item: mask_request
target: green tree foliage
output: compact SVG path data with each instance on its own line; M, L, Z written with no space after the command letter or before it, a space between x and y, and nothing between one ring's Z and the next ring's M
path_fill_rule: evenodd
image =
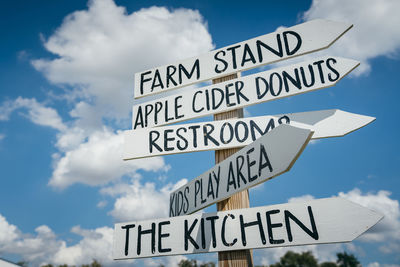
M341 253L337 253L337 261L336 261L339 267L361 267L361 265L357 258L352 254L348 254L345 252Z
M285 255L280 258L280 262L270 265L270 267L318 267L318 265L317 261L313 255L310 251L301 253L301 254L290 251L287 251Z
M334 262L324 262L320 264L319 263L319 267L338 267L338 265Z
M215 263L213 262L201 263L203 264L198 265L196 260L182 260L178 263L178 267L215 267Z

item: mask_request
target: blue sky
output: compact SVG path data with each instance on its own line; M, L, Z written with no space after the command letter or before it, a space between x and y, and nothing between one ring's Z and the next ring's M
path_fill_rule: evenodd
M325 54L360 60L361 64L353 73L331 88L253 106L246 109L246 117L336 108L350 112L377 117L375 122L344 137L318 140L309 144L291 171L250 190L251 207L304 199L342 196L384 214L385 219L353 243L293 248L297 251L311 250L320 261L334 260L336 252L346 251L355 254L365 267L400 266L400 183L398 179L399 153L397 100L400 96L398 85L400 34L399 3L394 1L260 1L114 1L109 0L79 1L18 1L1 2L0 32L2 37L0 53L0 160L1 164L0 195L0 257L16 261L25 260L36 266L45 263L79 265L96 258L107 266L131 264L136 266L164 264L174 266L184 257L171 257L119 262L111 261L112 229L114 223L167 216L169 192L176 186L201 174L214 164L214 152L199 152L122 162L122 131L131 128L131 108L133 104L133 76L135 72L169 63L274 31L281 26L289 27L314 18L323 18L353 23L354 27L329 49L317 54L302 57L298 60ZM256 264L269 264L276 262L287 249L262 249L254 252ZM216 253L190 256L203 261L216 260ZM273 67L267 66L244 74ZM293 61L283 61L280 65L289 64Z

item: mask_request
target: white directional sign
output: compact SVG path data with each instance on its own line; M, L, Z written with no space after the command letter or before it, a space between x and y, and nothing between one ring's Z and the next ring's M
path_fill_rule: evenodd
M174 64L166 65L135 74L134 96L137 98L157 93L199 82L228 75L235 72L241 71L301 55L323 49L328 47L352 27L352 24L318 19L300 24L289 28L281 29L273 33L258 37L209 52L203 55L180 61Z
M133 130L137 129L168 124L235 109L255 104L291 96L335 85L338 81L359 65L359 62L354 60L335 57L323 57L317 59L266 71L216 84L196 89L188 90L183 93L174 95L143 103L133 107Z
M299 128L287 125L281 125L258 139L229 157L206 172L181 187L170 194L170 216L179 216L185 214L190 214L196 211L204 208L212 204L223 200L238 192L242 191L279 175L289 170L292 166L308 143L314 131L307 129Z
M312 139L342 136L358 129L372 122L375 118L334 109L328 110L284 114L271 116L265 116L227 120L165 126L125 131L124 152L124 160L163 155L200 151L225 149L246 146L264 134L281 124L287 124L304 128L312 127L315 132Z
M199 213L191 215L135 222L119 223L115 225L113 248L113 259L124 259L209 252L261 248L344 242L350 242L381 220L383 216L350 201L340 198L329 198L298 203L292 203L212 213Z

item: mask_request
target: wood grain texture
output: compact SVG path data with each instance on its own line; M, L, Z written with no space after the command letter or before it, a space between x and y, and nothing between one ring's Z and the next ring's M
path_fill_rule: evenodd
M218 253L218 267L242 267L253 266L252 250L239 250L235 251L227 251ZM217 211L223 211L237 209L248 208L250 207L249 198L249 194L248 190L244 190L235 194L229 198L217 203ZM241 109L232 110L222 113L214 114L214 120L222 120L236 118L243 118L243 108L239 108ZM230 148L232 149L227 149L215 151L215 163L217 164L230 156L239 150L239 148ZM213 84L219 83L240 77L240 72L236 73L219 78L213 80Z

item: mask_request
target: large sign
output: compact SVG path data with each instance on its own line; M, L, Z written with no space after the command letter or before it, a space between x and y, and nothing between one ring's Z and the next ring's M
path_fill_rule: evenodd
M308 129L299 128L287 125L281 125L224 160L206 172L192 180L170 194L170 216L178 216L186 214L190 214L229 197L236 193L244 190L266 181L283 173L289 171L310 140L313 133L314 132Z
M303 23L292 27L279 30L273 33L261 36L212 51L200 56L188 59L172 64L162 66L135 74L134 96L137 98L157 93L222 76L286 59L323 49L328 47L352 27L352 24L323 20L319 19Z
M133 107L133 130L150 127L163 125L236 109L247 106L303 93L332 86L359 65L359 62L354 60L336 57L323 57L317 59L258 73L216 84L196 89L189 90L182 93L139 104Z
M115 225L113 248L113 259L122 259L160 256L247 249L316 244L344 242L348 242L353 240L378 222L383 216L350 201L340 198L329 198L297 203L292 203L245 209L241 209L212 213L199 213L191 215L135 222L119 223Z
M342 136L358 129L372 122L376 118L333 109L334 110L326 110L284 114L271 116L265 116L227 120L165 126L125 131L124 136L124 159L127 160L139 158L172 154L200 151L225 149L246 146L277 126L283 124L288 124L303 128L311 128L315 131L312 139Z

